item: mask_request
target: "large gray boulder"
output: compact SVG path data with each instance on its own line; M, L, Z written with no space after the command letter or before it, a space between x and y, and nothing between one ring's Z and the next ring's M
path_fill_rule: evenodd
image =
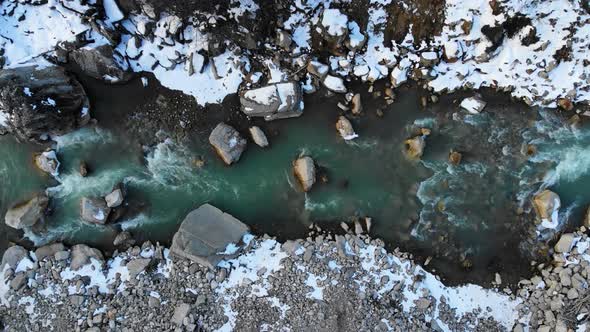
M2 271L5 265L8 264L10 268L14 270L18 264L21 260L29 255L28 251L19 245L16 245L9 248L4 252L0 266L0 271Z
M35 256L38 261L41 261L47 257L52 257L58 252L64 251L66 250L65 246L61 243L54 243L40 247L35 250Z
M310 191L316 180L316 174L314 161L311 157L305 156L299 158L293 162L293 167L295 176L299 181L303 189L305 192Z
M227 246L232 243L239 243L244 235L249 231L248 226L244 224L229 214L223 212L217 208L209 204L204 204L187 215L174 237L170 251L174 256L189 259L210 268L214 268L221 259L234 253L226 252Z
M240 99L242 112L249 116L258 117L263 117L268 121L285 118L302 116L304 106L302 96L302 92L299 83L295 82L288 82L274 84L259 88L246 91L241 94Z
M48 205L49 201L48 197L43 193L39 193L32 198L26 201L18 203L11 207L7 212L5 216L5 223L9 226L16 229L21 229L27 227L31 227L37 223L44 215L44 213Z
M92 248L86 245L82 244L78 244L73 246L71 250L71 259L70 268L73 270L77 270L86 264L91 263L91 259L95 259L101 263L104 262L104 258L102 254L98 249Z
M117 55L110 45L104 45L94 48L80 48L70 53L70 60L77 64L85 74L96 79L109 83L124 83L128 81L133 77L132 73L128 71L124 64L120 61L115 60Z
M214 147L217 153L227 165L231 165L239 160L242 153L245 149L247 143L245 139L240 136L239 132L232 127L224 123L219 123L210 134L209 139L210 144Z
M93 198L83 197L80 204L81 212L81 218L85 221L90 223L99 224L105 224L111 211L111 210L107 205L104 199L100 198Z
M90 119L89 110L89 101L83 88L79 82L67 74L62 68L54 66L41 69L35 66L0 70L0 133L11 133L21 140L26 141L40 142L46 140L48 136L63 135L87 124Z

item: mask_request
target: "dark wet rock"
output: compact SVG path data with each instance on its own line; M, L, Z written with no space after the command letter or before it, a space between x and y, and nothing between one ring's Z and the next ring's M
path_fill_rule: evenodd
M237 219L213 206L208 204L204 204L187 215L176 234L174 235L172 245L170 249L172 255L183 258L186 258L208 267L213 268L224 257L227 246L232 243L239 243L244 235L248 232L249 228Z
M107 205L104 199L100 198L93 198L83 197L80 202L81 216L82 220L90 223L99 224L105 224L111 211L111 210Z
M49 150L35 155L34 160L35 166L44 172L54 176L57 176L59 172L58 171L60 164L57 158L56 152L53 150Z
M128 71L115 61L115 55L113 49L110 45L103 45L96 48L81 48L70 53L70 59L79 66L85 74L96 79L109 83L124 83L128 81L133 77L132 73Z
M482 34L493 44L486 49L486 53L490 54L494 52L502 43L504 39L504 30L501 26L497 26L493 27L488 25L484 25L481 29Z
M231 165L239 160L242 153L245 149L247 144L246 140L242 138L238 131L232 127L224 123L219 123L211 133L209 137L209 142L215 149L217 153L227 165Z
M14 270L22 259L29 256L28 251L21 246L16 245L11 247L10 247L5 251L3 255L2 260L0 267L0 272L6 264L12 269Z
M86 162L85 161L81 161L79 167L79 173L82 177L86 177L87 176L89 172L89 168Z
M39 193L29 200L15 204L7 212L5 216L5 223L9 226L16 229L21 229L25 227L30 227L36 224L41 219L42 219L49 203L48 197L43 193Z
M299 158L293 162L293 168L295 176L299 181L301 185L303 190L306 192L310 190L316 181L316 173L315 166L314 162L312 158L308 156L304 156Z
M255 126L249 128L250 133L254 142L259 146L264 148L268 146L269 144L268 140L264 132L259 127Z
M72 131L88 123L90 119L89 112L89 102L86 94L79 82L69 75L60 67L49 67L41 69L34 66L0 70L0 119L6 118L0 121L0 125L6 132L14 134L19 140L39 142L46 140L49 136L62 135Z
M38 261L42 261L44 258L48 257L52 257L58 252L66 250L65 246L61 243L54 243L40 247L35 250L35 256Z
M92 248L86 245L82 244L77 244L79 245L74 245L71 249L71 254L72 260L71 258L70 268L73 270L77 270L83 266L87 264L92 262L92 258L100 262L100 263L104 262L104 258L102 254L98 249Z
M574 106L571 100L567 98L559 98L557 102L558 106L563 109L569 111L573 110Z
M123 203L124 199L124 194L121 188L117 188L112 191L112 192L105 196L106 205L110 208L114 208L119 206Z
M301 88L298 82L282 83L274 84L263 87L242 92L240 97L241 109L246 115L256 117L263 117L268 121L285 118L297 117L303 114L303 102Z

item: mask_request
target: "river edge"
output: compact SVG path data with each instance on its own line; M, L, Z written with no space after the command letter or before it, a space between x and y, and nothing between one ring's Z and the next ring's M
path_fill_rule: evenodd
M170 257L167 248L149 243L124 249L107 259L85 246L69 249L57 244L40 248L33 253L16 246L4 254L2 272L6 277L0 284L2 324L7 331L38 330L47 328L78 331L99 331L103 329L127 331L148 330L279 330L285 328L300 330L385 331L400 328L404 330L467 331L525 331L531 329L541 331L586 331L586 321L590 312L584 293L584 283L590 281L590 242L583 226L575 232L562 235L556 246L552 263L535 265L538 272L532 279L522 279L514 291L502 286L502 277L497 275L495 289L487 290L471 284L449 288L413 261L412 255L396 250L389 252L383 246L383 242L361 235L330 236L318 233L304 240L277 242L274 238L245 236L238 256L221 262L214 271L189 261Z

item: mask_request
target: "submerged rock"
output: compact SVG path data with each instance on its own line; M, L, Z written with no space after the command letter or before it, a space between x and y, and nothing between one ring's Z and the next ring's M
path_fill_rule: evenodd
M209 137L209 142L215 149L217 153L227 165L231 165L239 160L242 153L245 149L247 144L246 140L240 136L239 132L232 127L224 123L219 123L212 132Z
M449 155L449 162L454 165L459 165L461 162L462 158L462 154L456 151L451 151Z
M81 210L81 218L85 221L90 223L99 224L105 224L111 211L111 210L107 205L104 199L100 198L93 198L83 197L80 204Z
M363 108L362 106L361 95L358 93L352 97L352 98L351 102L352 106L351 110L354 115L358 115L362 113Z
M96 79L109 83L124 83L128 81L133 77L132 73L121 67L121 65L115 61L113 48L109 45L103 45L95 48L80 48L70 53L70 59L79 66L85 74Z
M230 215L209 204L204 204L197 209L189 213L181 224L179 229L174 236L170 251L172 255L183 258L189 259L210 268L214 268L220 260L235 253L230 250L226 250L231 243L235 244L240 242L245 234L249 231L248 226L244 224L237 219Z
M90 119L89 112L89 101L83 88L77 80L66 74L62 68L56 67L39 68L34 66L0 70L0 132L4 131L15 135L19 140L39 142L46 140L50 136L63 135L87 124Z
M43 193L41 193L36 195L28 201L17 203L8 210L5 216L5 223L9 226L16 229L21 229L25 227L32 227L42 218L49 203L49 198Z
M558 217L558 212L561 204L559 196L556 193L549 190L545 190L538 194L533 197L533 205L536 215L540 219L542 228L543 227L552 229L557 227L559 222Z
M477 97L470 97L463 99L463 100L460 105L460 107L472 114L477 114L481 112L485 107L487 103Z
M264 148L268 146L269 144L268 140L264 132L259 127L255 126L249 128L250 133L254 142L259 146Z
M336 128L339 133L344 140L351 140L358 137L358 136L355 132L350 121L345 117L344 116L340 116L336 124Z
M299 158L293 162L293 167L295 176L299 181L304 191L306 192L310 190L316 181L316 173L314 161L311 157L305 156Z
M59 170L60 163L57 158L56 152L53 150L49 150L36 155L34 159L35 164L40 170L53 176L57 176L59 173L58 168Z
M268 121L285 118L297 117L303 114L303 103L301 87L297 82L282 83L274 84L259 88L246 91L242 93L240 97L241 109L246 115L256 117L263 117Z

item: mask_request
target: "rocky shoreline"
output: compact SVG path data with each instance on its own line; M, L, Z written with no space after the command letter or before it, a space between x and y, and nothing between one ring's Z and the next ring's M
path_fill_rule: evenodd
M4 279L0 283L0 314L5 331L69 330L74 331L248 331L252 330L273 331L293 330L306 331L561 331L586 331L590 310L587 287L590 276L590 241L584 227L573 233L564 234L555 246L552 263L536 265L539 274L528 280L521 280L515 292L503 285L501 275L496 275L496 288L487 290L475 285L448 287L413 261L411 255L398 251L386 252L381 241L361 234L330 235L315 227L308 238L280 243L268 236L256 237L246 234L238 246L229 244L224 253L234 255L221 261L211 269L186 259L173 257L168 249L148 242L117 251L107 260L98 250L82 245L67 248L58 242L29 252L18 246L7 249L2 261Z

